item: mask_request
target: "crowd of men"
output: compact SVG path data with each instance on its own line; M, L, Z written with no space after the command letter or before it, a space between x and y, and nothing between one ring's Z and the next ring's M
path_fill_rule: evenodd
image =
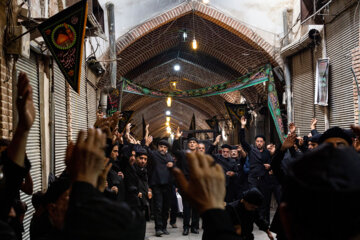
M352 126L351 131L333 127L321 134L316 131L316 118L311 121L311 133L303 137L297 136L295 123L289 124L289 133L283 143L278 146L271 144L266 145L266 138L262 135L256 136L253 144L246 141L245 130L247 122L244 116L241 120L240 145L222 144L220 155L216 148L222 138L218 135L210 146L194 137L186 139L186 147L182 147L183 143L182 132L177 129L172 147L166 138L154 142L147 125L144 139L138 140L131 135L131 124L127 124L124 133L119 132L118 123L122 116L118 112L110 117L104 117L100 113L93 128L80 132L76 143L69 142L66 153L66 168L62 174L50 180L47 191L34 193L31 199L35 209L29 229L31 239L145 239L146 221L155 220L155 236L168 235L168 221L172 227L176 227L177 208L173 201L177 188L182 197L183 213L183 235L198 234L202 217L203 239L254 239L253 228L255 224L273 240L273 231L278 239L360 239L360 173L359 144L360 127ZM20 239L24 230L22 223L27 206L20 200L20 191L32 195L32 180L29 172L32 162L26 156L25 148L29 132L35 118L35 112L32 100L32 89L26 74L20 73L18 81L18 91L17 106L19 121L12 141L2 140L0 152L0 239ZM273 193L278 204L274 218L270 220L270 203ZM170 221L170 208L173 213Z

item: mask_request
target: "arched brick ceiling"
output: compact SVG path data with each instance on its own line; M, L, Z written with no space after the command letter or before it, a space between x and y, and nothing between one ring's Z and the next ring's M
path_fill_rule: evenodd
M249 42L248 38L243 38L225 28L221 22L211 21L207 15L200 11L194 13L189 13L185 15L179 14L179 17L160 26L139 38L126 47L122 47L123 42L119 42L117 58L118 79L123 76L145 86L161 90L168 89L170 80L177 80L177 89L184 90L204 87L231 80L270 62L276 65L277 63L269 54L268 50L258 46L254 46L254 42ZM188 129L193 112L196 116L198 129L209 128L204 120L216 115L222 118L227 114L224 107L224 100L239 103L239 91L218 96L202 98L181 99L174 101L171 108L172 114L172 127L174 131L177 125L184 129ZM166 108L165 99L157 99L124 93L123 100L123 109L136 110L132 122L138 126L135 131L136 135L141 136L141 116L144 115L146 120L150 125L151 133L156 136L165 134L165 112ZM265 95L264 86L261 84L242 90L241 93L249 103L256 103L259 97ZM195 35L198 42L198 49L195 51L191 49L191 41ZM106 75L98 84L99 87L108 84L110 78ZM174 72L173 67L175 62L181 63L181 70L178 74ZM188 35L187 41L183 42L181 32L184 28ZM263 42L259 37L259 44Z

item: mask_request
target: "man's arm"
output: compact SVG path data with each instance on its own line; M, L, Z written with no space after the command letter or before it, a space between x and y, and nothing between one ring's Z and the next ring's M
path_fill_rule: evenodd
M317 130L316 131L317 119L315 118L313 118L311 122L311 123L310 127L312 136L314 136L318 134L319 134Z
M218 135L215 139L215 141L211 144L209 148L206 152L206 154L208 154L212 155L216 147L220 141L221 135Z
M251 146L246 142L245 137L245 128L247 121L245 117L243 116L241 119L241 127L239 135L240 135L240 142L244 150L249 154L251 150Z

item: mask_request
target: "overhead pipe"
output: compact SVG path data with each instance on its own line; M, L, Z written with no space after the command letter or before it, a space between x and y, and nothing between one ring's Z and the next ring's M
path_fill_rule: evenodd
M289 60L287 56L284 60L284 73L286 94L287 110L287 115L288 123L294 122L293 121L292 110L292 102L291 83L291 74L289 64ZM284 41L287 44L285 45L289 44L288 33L288 13L287 15L288 9L285 9L283 12L283 27L285 36Z
M110 77L111 85L112 88L116 88L116 80L117 66L117 62L115 61L116 57L116 53L115 32L115 25L114 8L114 4L110 2L107 2L106 4L108 19L109 42L109 58L113 60L114 61L110 61L109 66L109 73Z

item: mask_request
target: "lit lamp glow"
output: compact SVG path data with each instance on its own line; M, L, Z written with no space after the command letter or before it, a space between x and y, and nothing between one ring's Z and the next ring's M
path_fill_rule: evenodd
M181 70L180 69L180 65L179 64L175 64L174 66L174 70L177 71Z
M168 110L165 112L166 116L170 116L171 114L172 113Z
M167 106L170 107L171 107L172 100L171 97L168 97L167 100Z
M196 40L194 36L194 38L192 42L192 47L193 49L197 49L198 45Z
M166 122L170 122L170 117L166 117Z
M202 1L204 4L208 4L209 2L209 0L204 0Z
M171 133L171 127L167 126L169 127L166 127L166 129L167 133Z
M166 126L170 126L170 123L168 122L165 123Z

